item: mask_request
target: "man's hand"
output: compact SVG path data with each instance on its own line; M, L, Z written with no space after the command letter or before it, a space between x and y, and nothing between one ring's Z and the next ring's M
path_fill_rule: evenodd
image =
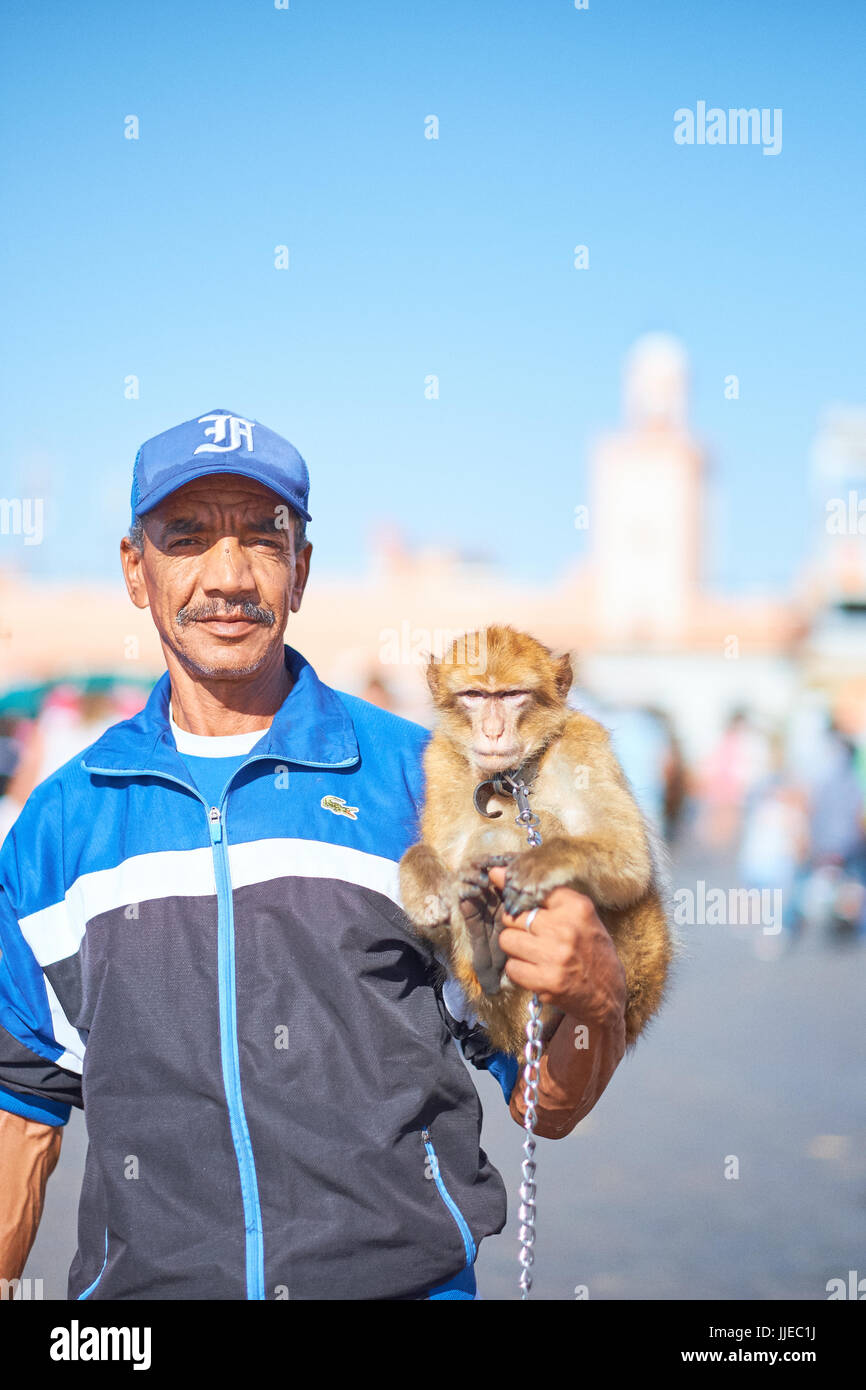
M506 956L505 973L513 983L536 993L543 1004L551 1004L582 1023L607 1025L624 1015L626 996L625 973L610 936L601 921L590 898L569 888L558 887L550 893L543 907L536 911L530 929L526 930L529 912L514 918L502 910L499 916L498 950ZM489 870L490 880L498 890L504 886L506 868L494 867Z
M546 1046L540 1063L536 1135L554 1139L566 1136L595 1105L625 1052L626 977L610 936L588 897L568 888L554 888L526 930L529 912L512 919L504 910L500 897L507 869L495 865L489 869L490 892L460 902L473 945L475 969L481 984L498 979L503 969L512 983L537 993L541 1002L561 1009L564 1015ZM508 1106L513 1119L522 1127L526 1110L519 1076Z

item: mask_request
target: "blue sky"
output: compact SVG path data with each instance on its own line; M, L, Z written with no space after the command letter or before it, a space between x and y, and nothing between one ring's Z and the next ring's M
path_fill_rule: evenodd
M2 496L45 497L45 541L37 547L0 535L0 555L37 575L116 576L134 453L144 438L217 406L252 416L289 437L310 465L315 568L352 574L378 521L396 522L413 545L450 543L503 560L528 579L545 580L581 552L573 507L587 500L586 452L594 435L618 422L622 357L640 332L667 330L681 336L693 363L692 425L711 453L713 509L705 563L710 581L736 589L785 586L797 572L808 530L807 484L811 439L828 404L866 402L864 243L866 188L862 62L866 13L858 0L602 3L577 12L571 0L364 0L292 0L286 12L266 0L70 4L51 1L4 6L2 124L4 350ZM752 146L675 145L673 111L697 104L783 109L783 149L775 158ZM572 247L589 246L590 269L574 270ZM740 377L740 400L724 400L726 374ZM274 269L276 245L290 246L290 269ZM123 399L127 375L139 376L140 400ZM138 115L140 139L124 139L124 117ZM427 374L439 375L440 399L424 399ZM424 118L439 116L439 140L424 139Z

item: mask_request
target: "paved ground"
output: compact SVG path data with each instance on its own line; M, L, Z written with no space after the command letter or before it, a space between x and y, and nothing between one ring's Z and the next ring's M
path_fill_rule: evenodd
M666 1010L620 1069L593 1113L565 1141L538 1141L539 1228L533 1297L573 1300L576 1286L587 1285L590 1299L826 1299L826 1281L854 1269L866 1277L866 1087L864 1083L863 976L866 944L840 949L808 937L786 952L758 927L684 926L684 949ZM515 1214L523 1133L509 1117L497 1084L484 1074L476 1074L485 1112L484 1145L513 1194L509 1224L501 1235L483 1242L477 1269L484 1299L517 1297ZM86 1139L81 1113L73 1112L60 1164L49 1185L46 1213L25 1274L43 1278L45 1298L65 1298L66 1273L75 1248L75 1211ZM676 886L728 886L725 867L692 860L677 872ZM738 1159L739 1178L725 1179L727 1156Z

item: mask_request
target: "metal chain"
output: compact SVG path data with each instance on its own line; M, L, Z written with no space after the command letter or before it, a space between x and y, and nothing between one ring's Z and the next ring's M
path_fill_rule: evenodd
M519 1191L520 1204L518 1214L519 1224L518 1237L520 1244L519 1260L521 1268L519 1283L522 1300L528 1299L532 1284L530 1268L534 1261L535 1227L536 1164L534 1158L536 1141L534 1136L541 1052L541 1008L537 995L532 994L526 1027L525 1065L523 1071L524 1099L525 1103L524 1126L526 1133L523 1148L524 1157L521 1165L522 1179Z
M536 1164L534 1159L536 1143L534 1132L537 1119L538 1088L541 1053L541 1006L537 994L533 993L530 1000L526 1028L526 1042L524 1050L523 1087L525 1110L523 1123L526 1134L523 1146L522 1179L519 1191L520 1204L518 1212L519 1225L518 1236L520 1245L519 1260L521 1268L519 1283L522 1301L528 1299L532 1284L531 1267L534 1261L535 1229ZM529 805L528 790L522 781L513 783L513 795L518 807L515 822L526 830L528 843L532 847L541 846L542 839L538 829L539 817L532 812ZM527 925L528 930L531 926L533 912Z

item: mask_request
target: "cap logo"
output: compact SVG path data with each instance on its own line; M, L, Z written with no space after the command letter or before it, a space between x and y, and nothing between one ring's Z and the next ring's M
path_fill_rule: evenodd
M212 443L203 443L194 450L195 455L205 452L228 452L238 450L244 441L249 452L253 452L253 429L255 423L233 415L223 414L214 414L200 417L198 423L203 424L212 421L212 425L203 432L212 439ZM223 443L228 432L228 442Z

